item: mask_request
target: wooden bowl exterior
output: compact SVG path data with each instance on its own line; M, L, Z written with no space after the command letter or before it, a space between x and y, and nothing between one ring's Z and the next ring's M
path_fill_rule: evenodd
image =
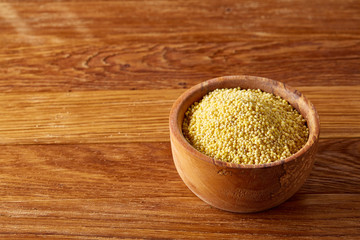
M217 208L234 212L255 212L265 210L278 205L289 198L303 185L313 166L319 137L319 118L314 106L298 91L282 83L265 78L249 76L229 76L212 79L204 82L193 87L180 96L174 104L170 113L170 136L172 152L175 165L178 172L184 182L194 194L207 203ZM184 139L181 129L184 113L192 103L199 100L210 91L219 88L232 88L239 87L249 89L258 89L278 95L285 99L303 115L307 122L309 129L309 138L305 146L295 154L286 159L267 164L251 165L228 163L208 157L195 149Z

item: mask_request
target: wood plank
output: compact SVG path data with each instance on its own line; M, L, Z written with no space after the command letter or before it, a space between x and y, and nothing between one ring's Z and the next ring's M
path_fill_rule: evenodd
M145 142L168 141L169 137L168 128L168 116L173 102L185 90L137 90L133 91L120 90L116 91L92 91L57 93L7 93L0 94L0 112L4 113L0 117L0 144L39 144L62 143L104 143L127 142ZM337 137L341 138L360 137L360 86L350 87L301 87L297 88L313 101L319 112L321 123L321 138Z
M297 87L301 92L306 95L309 100L313 103L319 113L321 129L320 137L327 138L340 138L345 136L350 137L359 137L360 125L360 86L348 87L337 86L329 87L314 87Z
M67 199L121 198L125 196L137 199L148 197L160 198L165 197L172 197L177 198L194 196L185 186L176 171L173 163L169 142L158 143L132 143L110 144L30 145L3 146L0 155L0 199L4 201L11 200L17 200ZM359 176L360 160L360 138L355 139L321 139L320 145L314 168L309 178L298 194L360 194L360 180Z
M119 89L178 89L185 88L214 77L240 74L262 76L285 82L294 86L337 85L358 85L360 81L360 72L358 65L360 47L359 40L317 40L309 41L305 39L295 40L245 40L240 42L204 43L200 45L196 43L159 44L155 43L125 43L121 45L105 45L81 43L81 45L49 45L9 50L4 48L4 53L0 54L0 92L49 91L71 91Z
M313 169L308 179L304 185L300 190L299 193L311 193L315 194L320 193L324 194L339 193L349 193L347 194L355 193L360 194L360 180L359 176L360 172L360 138L349 138L347 139L320 139L319 148L316 157L316 161Z
M318 85L358 85L360 80L360 71L358 67L360 34L359 6L352 0L335 1L330 3L325 0L311 2L305 1L247 1L240 3L233 1L213 1L205 3L197 1L148 1L139 9L137 1L87 1L85 9L83 1L41 1L41 9L38 1L26 1L16 2L7 0L0 3L0 67L0 92L11 91L48 91L126 89L185 88L210 78L225 75L243 74L263 76L290 83L295 86Z
M131 36L122 40L154 42L173 41L206 41L208 32L218 36L214 39L233 39L245 34L254 38L259 37L277 36L282 39L284 35L293 36L298 36L306 32L310 38L338 33L331 38L350 37L357 38L360 31L357 27L360 20L358 14L359 7L355 0L348 0L329 2L325 0L320 0L315 2L303 1L290 2L278 0L266 1L245 1L240 3L232 0L204 2L193 0L182 2L167 0L150 1L144 2L140 9L137 1L86 1L86 8L84 8L84 1L66 1L56 2L49 0L42 0L40 9L37 0L16 2L9 0L2 0L2 7L9 11L2 11L2 23L8 23L8 25L2 24L7 33L26 33L30 31L46 40L46 36L57 36L63 39L82 39L86 36L91 39L99 38L103 41L115 40L117 36ZM23 24L14 21L22 19ZM171 39L167 34L173 34ZM223 34L230 32L230 36ZM209 37L214 38L211 34Z
M70 199L34 201L2 201L0 221L2 226L0 237L16 237L23 235L40 235L44 237L67 237L75 239L84 239L135 238L172 238L177 235L183 238L192 238L251 239L255 237L263 239L295 238L306 239L312 238L325 239L347 236L348 238L355 239L360 237L359 223L360 211L359 195L313 194L309 195L298 195L275 209L256 214L234 214L211 208L203 204L200 200L193 197L187 198L162 197L161 199L145 198L138 201L124 197L116 199L89 199L74 200Z
M360 237L360 210L359 151L360 139L321 139L315 167L311 176L299 193L283 204L271 210L255 214L235 214L222 211L211 207L196 197L183 183L178 175L172 162L169 143L82 144L78 145L31 145L3 146L0 156L0 239L33 238L39 235L55 239L157 238L172 238L177 235L186 238L212 238L231 239L238 238L251 239L255 237L263 239L295 238L306 239L310 238L325 239L346 236L353 239Z
M3 104L0 109L4 113L0 122L1 144L10 144L79 143L104 142L126 142L130 141L152 142L168 140L168 117L171 105L179 92L171 90L167 91L148 90L144 91L132 91L98 91L58 93L12 94L4 94L2 100Z

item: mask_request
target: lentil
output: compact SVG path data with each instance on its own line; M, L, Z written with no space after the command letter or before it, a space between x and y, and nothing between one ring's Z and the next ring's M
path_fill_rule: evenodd
M260 164L273 162L290 156L302 148L307 141L309 132L304 118L285 100L278 96L258 90L250 89L231 88L229 89L217 89L204 96L200 101L191 105L185 114L182 129L184 135L188 142L201 152L211 157L227 162L246 164Z

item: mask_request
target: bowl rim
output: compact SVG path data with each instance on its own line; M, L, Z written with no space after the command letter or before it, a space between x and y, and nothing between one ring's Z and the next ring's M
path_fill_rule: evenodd
M229 76L225 76L213 78L199 83L188 89L179 96L172 106L169 117L170 138L174 137L181 146L197 158L220 167L239 169L258 169L279 166L294 160L301 156L310 150L314 144L318 141L320 133L320 126L318 114L314 106L301 92L284 83L267 78L247 75L231 75ZM186 140L182 132L182 129L178 127L177 120L181 107L185 100L195 93L204 90L205 87L207 92L199 98L201 98L209 92L214 90L209 90L209 85L217 85L219 81L223 83L230 81L241 81L245 79L255 80L258 81L267 82L278 88L281 87L297 98L303 99L304 102L313 114L308 118L314 121L315 127L309 131L309 136L307 141L301 149L294 154L286 158L269 163L259 164L244 164L225 162L209 156L199 151ZM303 116L307 122L310 121ZM288 99L284 99L290 103ZM308 122L307 124L310 129ZM191 106L190 104L187 108Z

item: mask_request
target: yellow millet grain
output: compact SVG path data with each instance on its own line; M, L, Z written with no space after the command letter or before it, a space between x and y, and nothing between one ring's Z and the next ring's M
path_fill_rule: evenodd
M278 96L258 90L250 89L230 88L232 89L217 89L207 94L199 101L190 106L185 115L182 128L184 135L188 142L201 152L209 156L223 161L244 164L260 164L273 162L290 156L302 148L307 141L309 132L304 118L285 100Z

